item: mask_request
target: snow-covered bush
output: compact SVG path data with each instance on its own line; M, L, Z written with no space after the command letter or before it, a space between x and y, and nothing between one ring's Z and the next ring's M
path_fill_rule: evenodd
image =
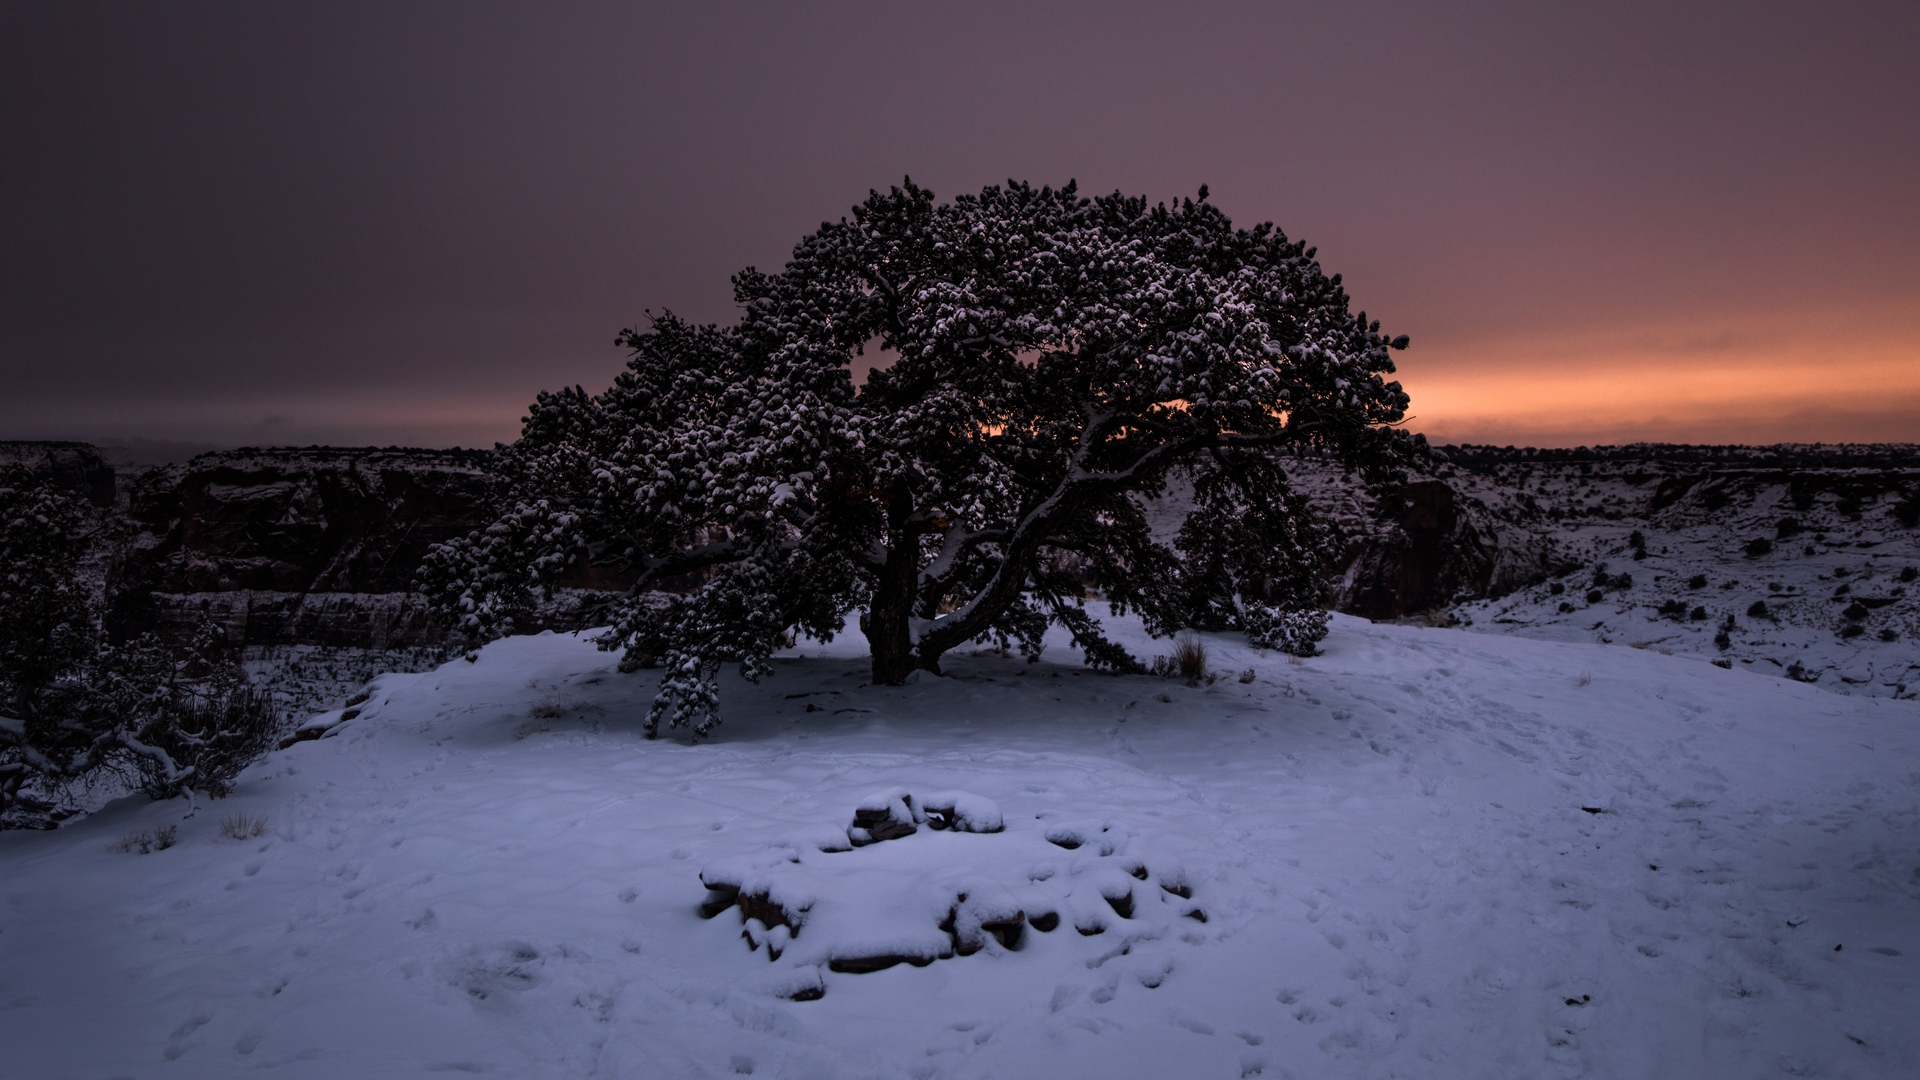
M1311 250L1268 224L1239 230L1201 195L1172 205L1012 183L944 204L909 181L803 239L779 274L747 269L733 279L743 316L733 326L697 326L666 314L618 338L634 355L609 390L543 392L529 411L520 440L500 450L505 475L492 525L429 556L420 583L467 633L481 639L514 631L541 590L582 562L615 568L635 581L602 644L666 671L649 721L708 728L715 718L718 665L734 661L752 679L795 630L828 638L860 609L877 683L897 683L958 645L985 638L1036 656L1048 625L1062 626L1095 667L1138 672L1139 661L1105 637L1082 603L1090 586L1119 610L1139 610L1154 633L1282 625L1290 648L1311 648L1313 617L1281 618L1320 605L1315 563L1331 539L1289 484L1284 453L1317 451L1384 481L1420 442L1393 428L1408 406L1388 351L1406 345L1350 306L1338 275L1324 275ZM1151 532L1142 499L1159 493L1175 468L1193 483L1192 510L1171 544ZM870 350L878 355L865 387L856 388L852 368Z
M1284 610L1263 606L1252 606L1241 618L1250 643L1259 648L1269 648L1301 657L1316 655L1318 643L1328 634L1328 617L1325 611L1317 609Z
M33 790L41 780L60 774L69 760L89 754L94 733L63 718L60 709L46 707L65 695L62 680L95 653L97 635L87 593L78 576L79 560L93 521L86 506L15 466L0 473L0 824L41 823L54 806Z
M147 637L117 647L103 642L97 604L79 577L79 560L96 525L88 507L16 469L0 478L0 827L45 827L72 811L72 791L108 773L158 799L194 790L223 796L236 774L270 745L278 719L270 700L249 690L237 665L221 648L218 629L204 626L184 656Z
M95 648L97 637L86 590L79 578L79 561L94 523L86 505L14 466L0 473L0 715L18 717L30 714L32 700Z
M152 704L120 736L141 790L152 799L165 799L196 790L215 798L225 797L241 770L275 745L279 719L271 699L232 677L202 682L149 677L147 685L155 687Z

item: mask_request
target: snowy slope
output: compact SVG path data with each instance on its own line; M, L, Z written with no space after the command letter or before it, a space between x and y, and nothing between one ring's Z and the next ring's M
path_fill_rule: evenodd
M1335 619L1325 655L1300 661L1209 638L1221 680L1205 686L1085 673L1063 647L1034 667L992 654L953 658L950 678L868 688L855 639L799 649L760 687L729 684L719 737L698 747L636 735L653 676L616 674L612 658L569 636L511 638L431 673L382 677L363 713L326 738L269 755L229 798L181 822L183 807L124 800L57 833L0 835L0 1038L7 1076L566 1077L1524 1077L1915 1076L1920 1060L1920 704L1839 694L1652 651ZM800 943L910 929L922 913L884 898L920 889L946 856L1018 900L1071 905L1075 883L1134 883L1135 917L1106 916L1102 934L1027 928L1021 944L858 975L811 968L820 999L793 1001ZM737 911L702 919L702 869L777 853L784 841L810 871L820 911L776 962L744 940ZM891 786L971 792L1005 814L1001 833L921 832L848 853L819 852L866 797ZM109 852L116 838L174 822L178 845L146 855ZM265 814L271 831L244 842L219 837L220 817ZM1159 883L1180 877L1206 922L1185 916ZM1065 828L1090 841L1070 850L1046 839ZM834 928L829 913L858 910L868 923ZM1156 649L1121 622L1137 652Z
M1564 512L1554 521L1535 514L1531 528L1550 537L1561 558L1580 567L1565 576L1506 596L1459 605L1452 613L1480 630L1552 639L1598 641L1717 658L1845 694L1920 697L1920 530L1904 525L1893 512L1899 489L1848 499L1848 485L1893 487L1875 470L1730 470L1696 478L1683 497L1650 511L1660 497L1649 477L1627 462L1585 477L1572 468L1507 471L1455 480L1512 519L1519 498Z

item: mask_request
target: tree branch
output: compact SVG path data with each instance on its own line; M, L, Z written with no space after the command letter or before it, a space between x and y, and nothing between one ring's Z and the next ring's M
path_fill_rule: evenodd
M696 571L720 564L745 559L747 552L741 549L731 540L714 542L665 556L640 559L641 575L633 587L636 592L647 584L658 579Z
M1083 413L1090 418L1068 473L1050 494L1023 517L1006 541L1006 552L994 574L975 596L957 610L927 623L917 636L915 646L922 656L941 653L982 633L1024 587L1039 548L1050 543L1056 523L1092 497L1132 488L1142 480L1201 450L1217 447L1249 447L1277 445L1292 437L1287 431L1259 433L1209 433L1163 444L1145 452L1124 469L1091 472L1085 467L1102 435L1117 420L1114 412L1097 413L1083 403Z

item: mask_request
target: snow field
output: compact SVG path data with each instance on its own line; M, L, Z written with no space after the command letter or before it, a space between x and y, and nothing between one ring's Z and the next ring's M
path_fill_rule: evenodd
M1087 673L1063 647L1035 666L989 653L951 657L948 678L870 688L857 635L780 658L770 680L725 685L726 724L704 745L636 735L655 681L568 635L507 639L431 673L382 676L356 720L262 760L231 797L181 822L182 805L126 800L57 833L0 835L0 1036L21 1076L1008 1077L1905 1076L1920 1060L1920 705L1851 696L1649 651L1335 620L1322 656L1300 661L1209 636L1215 670L1257 674L1203 685ZM927 921L916 890L946 873L990 882L1028 912L1057 907L1061 924L965 954L853 974L813 949ZM703 919L701 869L733 862L775 871L798 852L816 911L774 960L734 909ZM971 793L1005 816L999 833L921 830L844 853L819 850L869 796L896 785L915 793ZM144 856L109 852L120 835L177 822L179 844ZM218 835L228 813L268 817L269 834L239 842ZM1141 655L1171 649L1116 619L1115 634ZM1112 886L1129 889L1132 918L1111 904ZM790 1001L811 979L823 996Z

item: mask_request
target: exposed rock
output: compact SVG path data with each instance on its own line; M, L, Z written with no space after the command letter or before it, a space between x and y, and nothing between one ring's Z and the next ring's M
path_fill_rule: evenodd
M852 824L848 828L847 833L852 845L856 847L912 835L917 831L917 823L925 820L924 815L914 805L912 796L906 789L895 787L870 795L856 807Z
M139 478L130 494L128 515L142 532L120 576L127 586L174 594L252 590L293 593L392 593L409 591L423 557L433 545L467 533L483 522L491 456L481 450L246 450L200 455L184 465L156 469Z
M1045 815L1008 821L993 800L961 791L916 796L901 786L877 792L856 804L856 828L942 823L942 827L900 833L890 843L864 843L856 849L825 845L828 829L809 826L751 854L715 860L698 874L706 891L698 912L709 920L735 910L747 947L783 969L814 968L832 974L864 974L904 964L918 966L983 952L1007 954L1027 947L1030 933L1051 934L1069 922L1082 938L1113 933L1122 939L1110 946L1055 939L1054 948L1081 948L1091 968L1129 951L1132 943L1169 936L1209 919L1181 862L1158 850L1135 850L1131 829L1116 821L1052 821ZM1140 981L1155 987L1174 969L1168 965ZM1060 859L1062 847L1078 852L1069 860ZM824 984L811 983L812 997L824 992Z
M984 797L961 791L950 791L930 794L914 799L914 805L924 816L929 827L936 830L950 829L956 832L983 833L996 833L1004 830L1004 818L997 804Z
M123 639L146 631L177 638L208 618L222 626L232 640L248 645L312 645L376 649L438 645L447 637L421 597L411 591L413 577L431 545L468 532L481 522L489 477L487 452L311 448L218 452L149 471L132 484L127 512L136 532L111 584L109 631Z
M1380 527L1352 538L1344 557L1344 570L1334 590L1335 609L1370 618L1394 618L1444 605L1459 596L1486 594L1497 558L1487 535L1461 508L1452 488L1440 480L1422 480L1405 485L1399 509L1382 508Z
M83 497L97 507L109 508L114 505L116 494L116 476L114 468L106 462L97 448L89 444L65 441L0 441L0 466L15 464L23 466L34 476L66 492Z
M221 625L233 640L247 646L307 645L380 650L441 645L449 634L412 585L423 559L434 545L469 533L487 522L491 451L306 448L225 451L200 455L183 464L150 469L131 485L127 509L133 536L109 582L109 632L121 639L149 632L180 638L208 618ZM599 592L625 586L616 576L584 567L565 577L526 629L577 629L591 619Z
M1452 447L1437 474L1493 520L1551 537L1551 558L1567 572L1557 579L1453 607L1449 617L1480 629L1565 640L1628 644L1786 676L1837 693L1909 697L1920 691L1920 668L1911 643L1920 632L1920 597L1910 587L1920 575L1920 447L1905 445L1711 447L1641 445L1564 450Z
M1818 506L1844 521L1878 520L1908 530L1920 523L1920 448L1907 445L1719 447L1642 444L1628 446L1557 449L1466 446L1442 447L1429 472L1406 486L1401 504L1384 508L1350 478L1310 459L1295 467L1296 477L1348 536L1347 547L1328 567L1332 608L1377 619L1440 611L1465 602L1497 599L1592 563L1601 556L1586 533L1639 527L1651 536L1706 523L1735 509L1778 504L1767 528L1783 539L1801 532L1799 516ZM1749 539L1756 559L1774 546ZM1635 560L1647 557L1644 546L1626 552Z

